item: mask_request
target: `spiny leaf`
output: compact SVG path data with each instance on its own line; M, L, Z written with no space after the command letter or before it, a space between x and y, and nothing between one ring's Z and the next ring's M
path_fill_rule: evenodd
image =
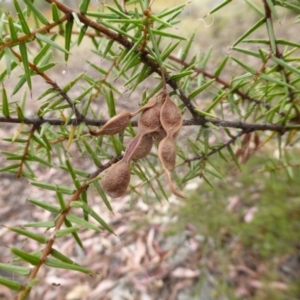
M223 7L230 3L232 0L225 0L225 1L213 8L205 17L209 15L214 13L215 12L219 10Z
M38 265L40 261L40 258L37 256L33 254L28 253L16 248L12 247L11 246L10 250L12 253L19 257L23 260L28 262L33 265Z
M30 34L30 30L23 13L19 4L17 0L14 0L14 5L16 9L18 16L21 25L24 33L26 34Z
M42 244L45 244L47 241L46 237L44 235L36 234L20 228L14 227L6 227L10 230L19 234L19 235L23 235L38 242Z
M265 23L265 18L263 18L261 19L251 27L237 40L233 43L233 47L235 46L242 41L253 32L263 24Z
M48 44L57 49L65 53L68 53L66 49L61 46L53 41L54 39L53 37L50 39L44 35L39 33L36 33L36 38L46 43L47 44Z
M34 5L34 3L29 0L23 0L26 4L32 11L33 13L39 20L40 21L45 25L48 25L49 23L48 19L44 16L44 14L38 9L36 5Z
M2 92L2 112L5 117L9 117L10 116L9 109L8 100L6 90L4 86L3 85Z
M50 267L64 269L70 270L77 271L87 274L89 274L93 273L93 271L89 269L82 267L76 264L73 264L67 263L57 259L49 257L47 257L47 259L45 261L45 265Z
M84 211L91 216L97 221L98 221L100 225L101 225L107 230L112 233L114 233L113 229L93 210L90 206L83 202L79 201L76 201L71 203L71 207L78 207L83 208Z
M213 79L209 81L204 84L191 93L190 93L188 97L189 99L193 99L195 97L202 91L212 84L215 80L216 79Z
M13 273L18 274L22 276L28 276L30 273L30 268L21 266L16 266L16 265L0 263L0 269L8 271Z
M96 231L97 232L101 232L101 229L93 224L92 224L77 216L70 214L69 213L66 217L68 221L73 222L80 225L85 227Z
M32 90L31 77L31 73L29 65L28 57L27 52L27 48L25 44L24 43L20 43L19 46L20 53L22 58L23 68L24 66L25 75L28 87L29 87L30 91Z
M19 38L17 36L17 31L16 31L12 17L9 15L8 17L9 27L11 38L14 42L15 41Z
M83 14L85 14L87 11L90 1L91 0L81 0L79 7L79 11Z
M71 42L72 33L73 23L73 19L67 21L65 27L65 37L64 35L65 41L65 61L67 62L69 57L69 53Z
M62 237L71 233L74 233L81 229L81 227L79 226L72 226L67 228L66 228L58 230L57 232L56 230L55 236L58 238Z
M20 291L23 287L21 283L5 278L0 276L0 284L7 287L12 290L16 291Z
M46 203L42 201L31 198L29 198L28 201L33 204L42 208L53 213L58 213L60 212L60 208L56 206Z

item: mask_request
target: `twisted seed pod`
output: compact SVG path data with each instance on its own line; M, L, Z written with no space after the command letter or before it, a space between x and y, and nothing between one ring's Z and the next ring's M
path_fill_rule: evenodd
M158 154L160 160L165 169L169 170L167 171L171 171L175 168L176 158L176 149L175 142L173 138L169 136L168 136L165 138L159 143Z
M146 156L150 152L152 147L153 141L152 137L145 138L146 136L156 131L160 126L160 111L162 103L159 101L155 100L155 105L143 110L143 112L138 121L138 135L131 141L126 150L123 159L127 159L126 160L129 164L131 159L132 158L138 159Z
M150 152L152 148L153 144L153 137L149 134L147 134L142 137L139 144L138 144L133 153L131 158L134 159L140 159L146 157Z
M160 127L160 112L162 104L162 102L160 101L156 101L156 104L150 108L144 110L140 117L138 121L138 125L139 133L144 134L146 134L152 132L156 130Z
M163 131L161 129L160 135L157 136L160 141L158 151L158 155L161 163L163 167L164 171L167 176L169 186L173 194L181 198L185 198L176 188L172 180L170 172L175 168L176 158L176 152L175 139L178 134L180 129L182 125L182 117L180 111L176 105L172 101L168 94L165 93L163 96L163 104L160 111L160 120Z
M120 160L120 161L110 167L107 171L107 172L100 182L102 187L106 194L108 194L110 197L115 198L122 196L126 191L130 181L130 170L129 165L126 160Z
M90 130L89 133L94 136L105 135L111 135L116 134L122 131L127 127L130 120L133 116L134 115L128 112L123 112L123 113L116 115L113 117L106 123L103 126L99 131L95 132Z
M176 105L174 104L168 94L166 94L165 99L160 112L160 119L162 126L167 133L168 135L168 133L173 137L178 134L179 131L182 126L182 116L180 111Z

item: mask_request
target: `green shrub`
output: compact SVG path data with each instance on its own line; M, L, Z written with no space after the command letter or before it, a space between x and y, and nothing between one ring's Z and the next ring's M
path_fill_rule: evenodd
M141 194L144 199L168 200L170 194L189 197L188 191L181 191L187 184L201 177L208 186L219 186L214 179L225 180L226 168L238 168L263 148L271 152L278 151L277 158L271 155L258 165L263 170L275 172L280 168L286 171L286 178L296 180L299 167L297 148L299 124L299 82L300 74L298 53L300 45L294 38L286 38L279 22L286 17L290 28L298 21L299 7L298 2L267 0L261 2L245 1L250 14L245 31L242 25L237 31L239 35L235 40L230 39L231 26L226 27L216 18L221 11L226 16L232 5L231 1L225 1L209 11L199 24L209 26L207 19L215 16L218 25L215 36L227 36L230 54L214 54L212 47L200 54L196 34L177 32L180 15L185 9L191 9L191 3L172 5L165 9L151 9L152 1L145 0L115 1L111 4L90 4L90 0L83 0L73 9L57 0L45 0L43 4L29 0L14 0L11 9L1 8L0 31L0 79L2 86L0 108L1 140L1 171L5 176L9 173L21 178L27 178L32 186L51 191L56 203L49 203L47 199L31 197L29 203L54 214L53 218L37 223L23 224L25 228L9 227L11 231L36 241L42 250L32 254L15 247L10 248L19 261L25 261L32 265L32 270L17 263L1 265L3 269L27 276L24 284L0 276L0 283L18 292L18 299L26 299L36 281L40 267L44 265L88 273L94 272L74 263L70 259L52 248L56 240L66 235L72 235L80 247L84 246L77 232L83 227L99 232L100 228L110 232L114 231L89 205L90 191L89 186L93 186L109 210L114 210L106 193L109 189L99 183L106 169L119 167L122 162L125 171L115 172L117 181L129 187L120 194L129 193L132 199ZM285 220L298 214L293 205L273 199L278 205L270 210L270 190L260 205L266 205L251 224L243 224L240 229L245 233L240 239L245 244L252 238L262 243L256 251L262 256L267 256L277 243L276 235L290 243L299 238L286 232L299 226ZM220 234L219 229L224 225L225 231L240 236L239 231L235 232L237 221L223 211L225 206L215 204L223 199L214 196L214 203L207 200L194 204L213 216L202 224L209 234ZM156 121L160 123L143 139L141 120L129 120L138 110L140 115L151 114L148 130L154 118L151 109L156 110ZM133 159L137 147L145 147L147 137L153 147L141 160ZM96 128L107 123L112 134L96 135ZM55 170L56 178L39 180L40 175ZM158 93L162 97L153 107L149 106ZM41 228L47 228L51 235L41 234ZM278 254L285 253L289 248L278 248ZM92 164L87 166L80 162L87 158ZM128 124L118 115L126 113ZM276 178L270 177L270 185L277 184ZM69 179L64 185L60 179L64 176ZM82 211L82 215L75 214L75 207ZM275 218L279 230L273 231ZM274 190L274 195L283 192ZM97 223L90 222L92 217ZM219 212L220 217L213 218ZM262 223L261 218L268 220Z

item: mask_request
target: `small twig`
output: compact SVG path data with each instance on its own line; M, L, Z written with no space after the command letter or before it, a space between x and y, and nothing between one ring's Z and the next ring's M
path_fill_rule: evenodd
M29 153L28 149L29 151L30 142L34 135L35 130L37 129L36 125L33 125L30 131L30 133L26 143L22 158L20 162L19 169L18 168L17 178L20 178L22 174L22 171L24 163Z
M41 33L48 32L53 28L60 24L64 22L68 19L68 16L67 15L63 15L57 22L50 23L47 25L38 29L32 31L28 34L23 35L17 38L17 40L13 40L8 42L4 42L0 44L0 52L5 48L7 47L11 49L13 45L14 45L25 42L28 40L35 38L35 36L37 33Z
M284 124L261 123L250 123L239 121L227 121L229 120L212 119L208 118L204 120L202 119L193 119L183 120L183 126L204 126L208 123L210 123L221 128L233 128L246 130L257 131L264 131L268 130L273 131L284 133L285 131L296 130L300 130L300 124L290 124L282 125ZM55 126L67 125L71 125L75 126L79 125L76 119L71 119L66 123L63 119L45 118L25 118L21 120L16 117L8 117L0 116L0 123L5 123L18 124L23 123L31 125L39 126L45 123L48 123ZM90 126L101 126L105 124L109 120L100 120L90 119L84 117L80 119L80 123L84 123ZM131 126L136 127L137 125L137 121L130 122Z

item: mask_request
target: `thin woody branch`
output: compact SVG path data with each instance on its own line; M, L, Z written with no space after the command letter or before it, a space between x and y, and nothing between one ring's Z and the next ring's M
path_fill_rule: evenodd
M31 140L32 139L37 128L35 125L33 125L26 143L24 151L22 158L20 162L19 168L17 174L17 178L20 178L22 173L24 163L29 153L29 148Z
M23 35L19 37L18 38L17 40L7 41L9 42L4 42L0 44L0 51L2 51L6 47L11 49L14 45L16 45L20 43L26 42L31 39L35 38L35 36L37 33L41 33L48 32L53 28L57 27L60 24L64 22L68 19L68 15L64 15L58 20L60 21L50 23L47 25L38 29L32 31L28 34Z
M183 126L198 126L200 125L204 126L208 123L210 123L221 128L233 128L246 130L257 131L264 131L268 130L273 131L280 132L284 133L285 131L296 130L300 130L300 125L296 124L288 124L284 125L280 124L262 123L250 123L239 121L233 121L214 119L208 118L204 120L200 119L193 119L183 120ZM79 119L71 119L67 123L61 119L47 118L25 118L21 120L16 117L8 117L0 116L0 123L7 123L18 124L23 123L31 125L39 126L45 123L48 123L55 126L66 125L71 125L75 126L81 123L91 126L102 126L108 122L108 120L98 120L82 117ZM138 122L132 121L130 126L136 127Z

